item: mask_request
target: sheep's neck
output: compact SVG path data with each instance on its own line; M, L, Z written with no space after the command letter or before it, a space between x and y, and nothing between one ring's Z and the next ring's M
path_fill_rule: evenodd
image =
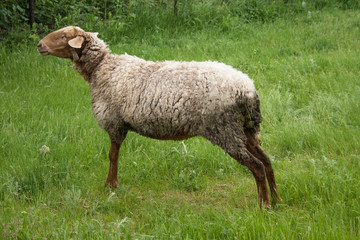
M74 68L81 74L86 81L90 82L92 73L96 70L97 67L104 58L109 52L107 48L103 46L100 46L88 43L84 48L78 55L79 59L77 61L73 59Z

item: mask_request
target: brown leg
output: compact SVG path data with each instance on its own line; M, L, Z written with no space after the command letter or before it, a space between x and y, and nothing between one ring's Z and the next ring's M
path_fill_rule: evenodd
M248 167L249 169L252 173L256 181L257 189L260 202L260 208L262 208L263 204L264 204L267 209L271 209L271 205L269 199L268 189L266 183L266 177L265 168L262 162L260 161L248 151L246 151L247 155L248 156L243 156L241 160L239 161L238 159L238 162Z
M249 152L263 163L265 168L266 175L270 189L272 198L274 202L278 201L282 201L283 200L279 197L277 188L274 174L272 166L269 158L261 148L255 141L252 136L250 132L246 131L245 132L245 133L247 137L247 142L246 147Z
M204 137L209 140L214 144L217 145L226 151L230 156L236 160L241 164L249 168L255 178L260 202L260 209L264 204L266 208L271 208L268 190L266 182L266 174L264 164L258 159L246 148L245 143L243 137L243 132L241 132L237 126L230 126L231 127L223 126L217 126L213 129L209 129L209 131Z
M111 140L111 144L109 154L110 163L108 176L106 182L105 186L110 187L114 187L115 189L118 185L118 176L117 178L118 170L118 162L119 152L121 145L122 141L126 138L124 137L121 141L117 142Z

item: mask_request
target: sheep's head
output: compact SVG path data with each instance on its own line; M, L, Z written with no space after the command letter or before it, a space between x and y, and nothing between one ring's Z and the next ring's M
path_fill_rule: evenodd
M92 34L96 35L98 33L92 33L86 32L80 28L72 26L69 26L56 31L49 34L40 41L37 46L37 49L40 54L44 56L47 55L51 55L63 58L70 58L76 60L77 55L74 53L78 50L82 48L84 43L89 39Z

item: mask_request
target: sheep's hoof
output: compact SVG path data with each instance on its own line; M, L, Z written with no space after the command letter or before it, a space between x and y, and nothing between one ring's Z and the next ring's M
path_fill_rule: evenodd
M264 203L260 205L260 210L264 209L263 208L264 205L265 210L271 210L271 208L272 208L270 203L268 203L262 202Z
M271 195L272 199L272 203L274 203L274 204L282 202L282 200L278 194L276 190L274 193L273 191Z
M105 187L110 188L117 188L118 184L118 180L112 181L107 180L105 184Z

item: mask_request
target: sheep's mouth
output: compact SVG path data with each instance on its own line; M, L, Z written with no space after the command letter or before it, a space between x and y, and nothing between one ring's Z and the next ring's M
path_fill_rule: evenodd
M42 50L38 49L38 52L42 55L44 56L49 54L50 53L46 50Z

